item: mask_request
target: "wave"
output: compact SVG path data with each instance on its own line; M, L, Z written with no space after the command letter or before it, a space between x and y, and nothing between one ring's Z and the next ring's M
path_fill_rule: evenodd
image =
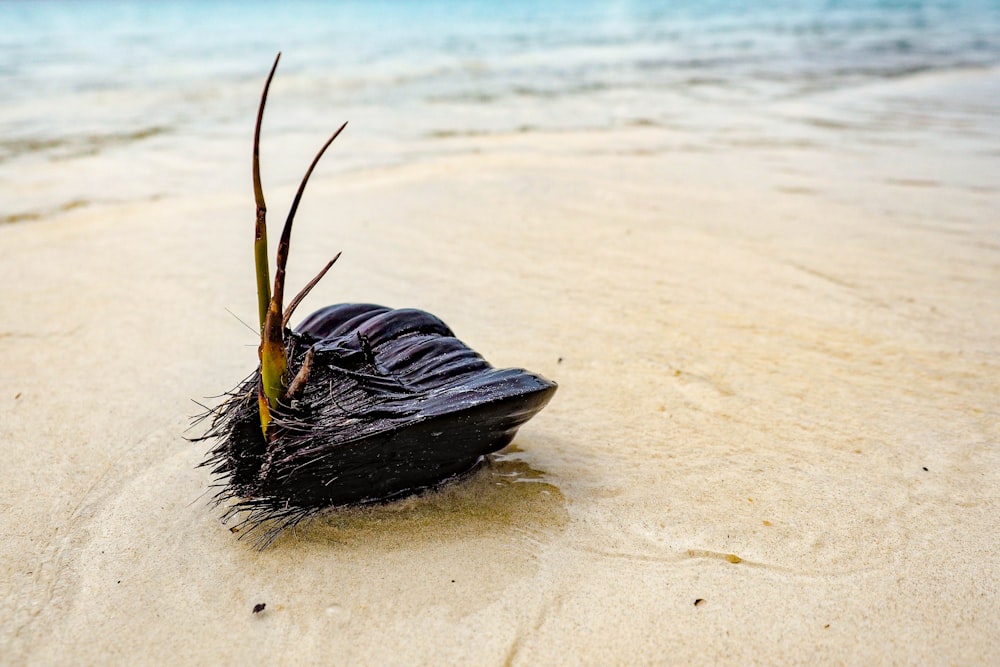
M9 139L0 139L0 163L27 155L43 154L53 159L64 159L96 154L107 148L126 145L171 132L171 128L160 126L151 126L125 132L93 133L89 134L46 137L33 137Z

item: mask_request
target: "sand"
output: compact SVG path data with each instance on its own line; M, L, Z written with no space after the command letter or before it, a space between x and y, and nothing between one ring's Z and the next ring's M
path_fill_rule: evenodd
M255 364L255 336L225 310L253 322L252 204L245 161L214 164L222 185L150 200L106 201L0 227L0 404L4 483L0 492L0 662L11 664L994 664L1000 660L1000 408L1000 243L998 239L1000 140L936 132L941 144L913 141L863 149L869 135L746 131L730 144L706 142L682 128L636 127L612 131L452 138L455 154L333 176L317 172L300 212L291 255L290 289L296 290L337 250L344 257L299 312L340 301L367 301L434 311L493 364L531 368L561 384L550 406L522 429L514 444L473 479L426 496L380 508L339 512L303 525L260 553L230 533L206 499L205 445L185 440L196 403L232 387ZM934 100L965 84L930 78L893 94ZM285 209L296 173L267 193L273 211Z

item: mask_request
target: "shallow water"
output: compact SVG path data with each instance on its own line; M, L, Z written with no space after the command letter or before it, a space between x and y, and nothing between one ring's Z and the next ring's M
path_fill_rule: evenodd
M5 185L0 221L17 222L51 215L70 202L116 202L220 187L202 162L225 154L241 161L262 80L275 51L285 52L265 126L265 170L274 167L278 182L294 181L313 146L342 121L350 120L351 142L340 142L329 170L371 168L469 149L468 139L511 134L661 127L684 133L683 146L743 145L757 140L763 129L792 147L807 144L817 127L827 136L882 135L922 121L912 110L862 106L847 120L806 112L787 115L835 92L884 86L922 73L976 71L1000 64L1000 2L786 2L757 5L721 0L709 3L603 2L508 3L456 2L297 3L280 8L266 3L10 2L0 4L0 182ZM996 102L988 99L954 107L951 122L996 130ZM298 157L288 165L267 154L279 147ZM80 180L85 185L61 193L59 183ZM115 158L106 163L95 160L105 153Z

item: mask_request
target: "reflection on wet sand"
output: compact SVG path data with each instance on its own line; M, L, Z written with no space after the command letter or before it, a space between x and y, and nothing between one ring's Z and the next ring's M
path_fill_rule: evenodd
M568 522L565 497L544 472L533 467L520 456L522 449L512 446L487 459L484 465L468 478L449 483L438 489L403 500L379 506L339 509L304 522L276 540L271 548L277 550L308 546L333 547L352 549L360 545L370 547L373 541L386 548L413 545L415 541L438 542L528 532L539 536L559 529Z

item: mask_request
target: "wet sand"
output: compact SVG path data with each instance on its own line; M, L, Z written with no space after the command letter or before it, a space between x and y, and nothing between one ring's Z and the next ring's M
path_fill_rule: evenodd
M451 137L452 154L333 176L317 172L298 216L288 283L296 289L339 249L342 260L298 312L345 300L429 309L496 366L523 366L560 382L554 400L489 467L467 482L390 506L340 512L304 524L261 553L236 539L207 504L204 446L184 439L196 400L228 390L256 363L255 336L225 310L254 321L249 164L224 162L200 167L227 187L165 197L59 208L60 195L40 218L0 224L0 364L3 454L0 655L14 664L184 663L513 664L991 664L1000 658L997 539L1000 511L1000 244L998 236L1000 141L958 128L851 129L851 107L874 103L864 95L814 110L789 109L802 122L705 138L682 127L644 125L608 132ZM892 92L918 110L960 91L997 85L995 77L967 83L930 77ZM296 172L267 193L272 212L285 209Z

